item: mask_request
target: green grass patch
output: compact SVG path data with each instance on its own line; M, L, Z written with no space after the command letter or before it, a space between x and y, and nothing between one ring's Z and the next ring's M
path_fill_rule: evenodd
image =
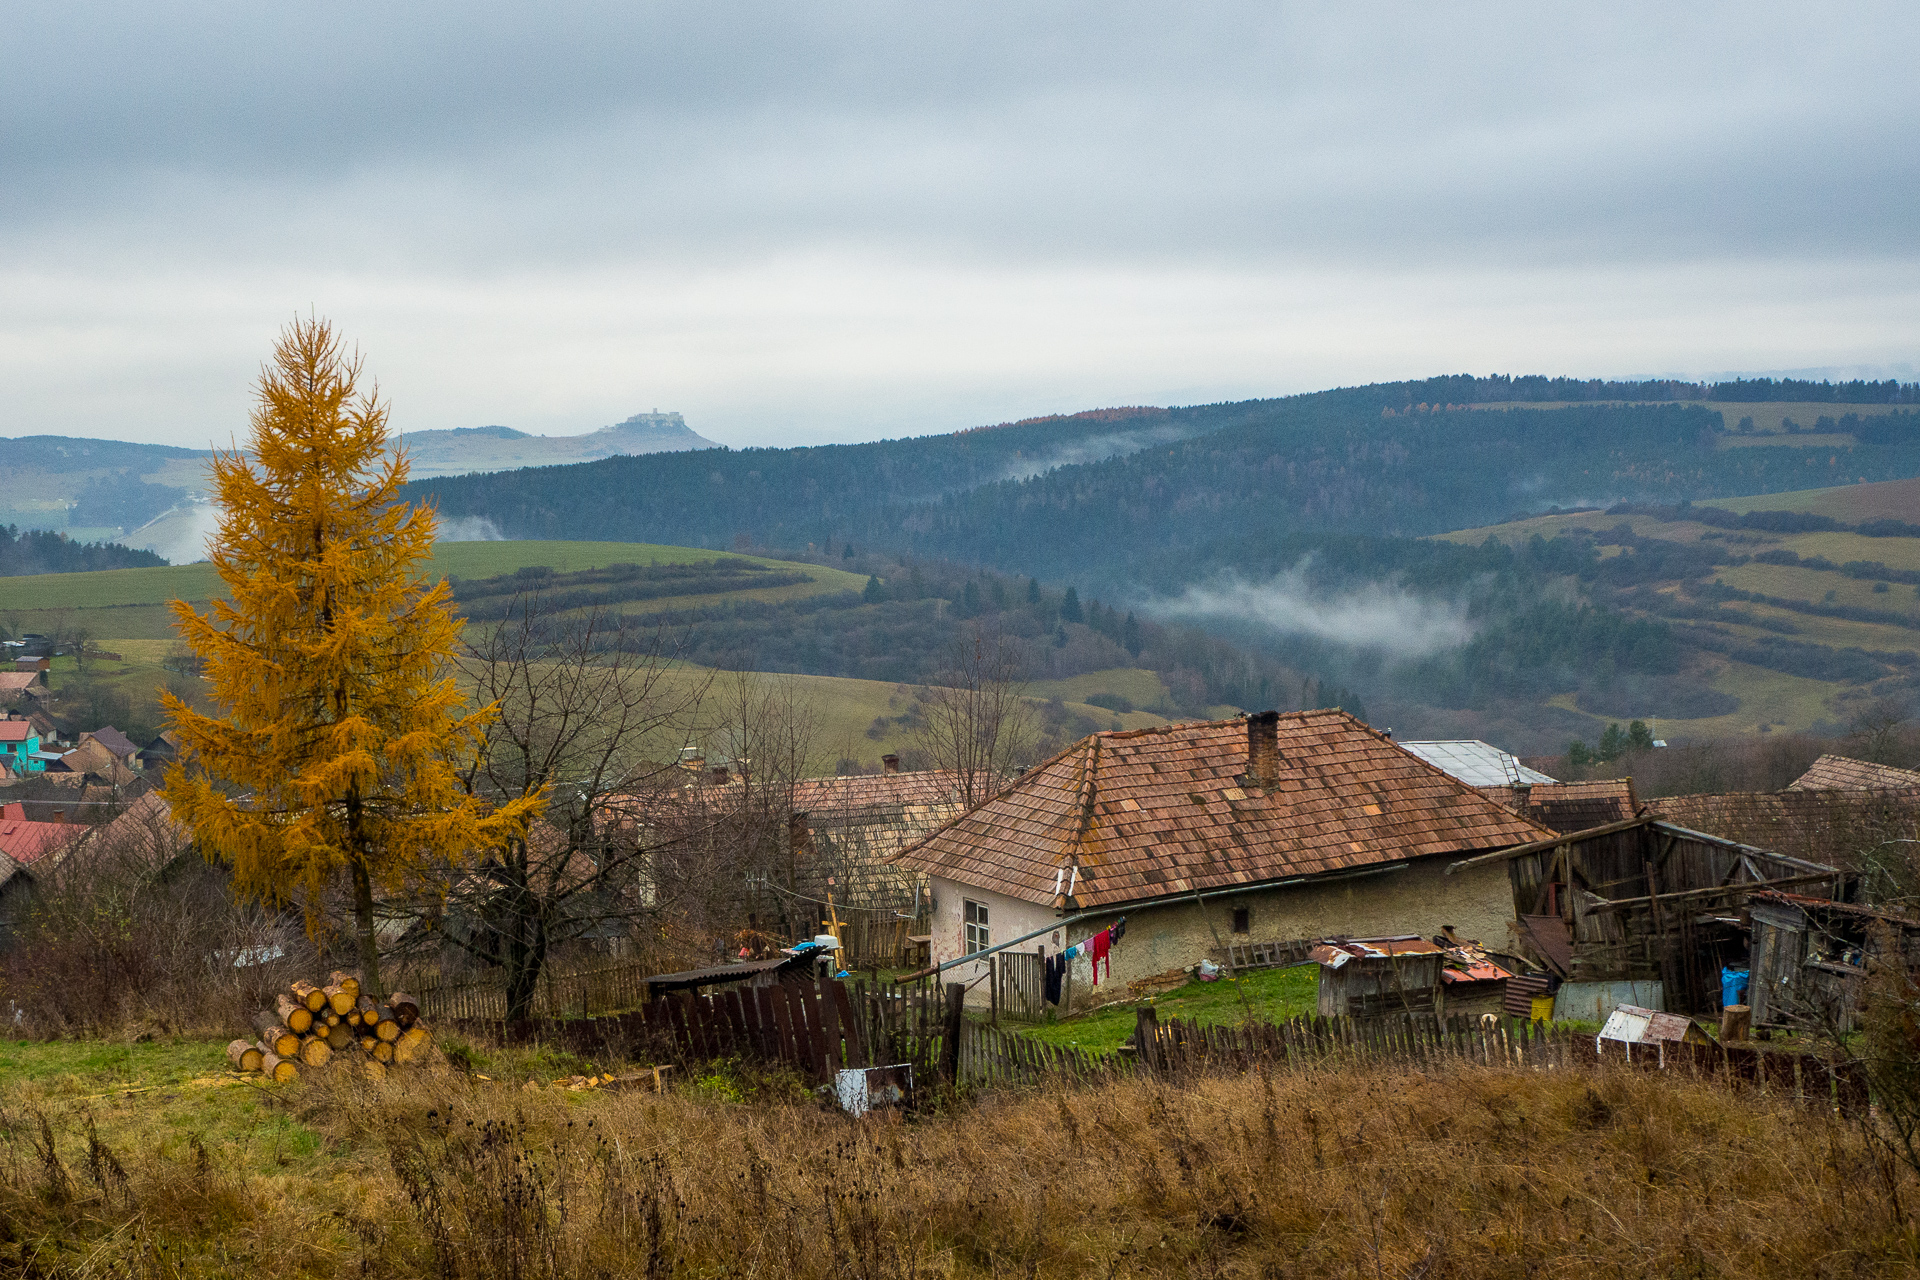
M1285 968L1248 971L1237 980L1225 976L1211 984L1195 980L1173 991L1144 1001L1112 1005L1059 1021L1023 1029L1023 1033L1048 1043L1098 1052L1113 1052L1132 1038L1137 1022L1137 1010L1142 1004L1151 1005L1162 1021L1177 1017L1207 1024L1233 1025L1249 1020L1277 1022L1315 1012L1319 965L1303 964Z
M437 543L430 564L432 573L467 578L490 577L533 566L545 566L559 572L574 572L621 563L699 564L721 559L745 559L775 568L800 568L815 578L815 591L860 590L866 578L844 571L713 550L636 543L561 541L494 541ZM224 587L211 563L27 576L5 579L6 607L19 610L73 609L162 604L173 599L205 601L220 597Z

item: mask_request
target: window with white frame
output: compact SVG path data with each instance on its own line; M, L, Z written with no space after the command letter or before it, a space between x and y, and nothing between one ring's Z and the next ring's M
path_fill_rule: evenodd
M987 904L963 899L965 954L972 954L989 948L989 909Z

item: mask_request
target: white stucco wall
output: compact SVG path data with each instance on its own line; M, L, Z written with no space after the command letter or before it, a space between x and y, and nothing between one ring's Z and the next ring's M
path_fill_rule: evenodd
M1500 949L1509 945L1513 908L1506 863L1500 862L1445 875L1450 856L1415 862L1402 870L1352 879L1321 882L1113 912L1048 932L1018 948L1029 952L1041 945L1049 955L1102 930L1123 913L1129 922L1122 943L1111 952L1111 976L1094 989L1086 959L1076 961L1070 985L1075 1008L1124 994L1126 982L1188 967L1217 954L1216 935L1221 942L1289 941L1326 936L1434 935L1450 924L1460 935ZM963 902L967 899L987 903L992 945L1058 923L1052 909L934 877L933 959L944 962L964 955ZM948 969L941 980L970 983L968 1004L987 1004L984 961ZM1249 910L1249 931L1242 936L1231 933L1234 910L1242 906Z

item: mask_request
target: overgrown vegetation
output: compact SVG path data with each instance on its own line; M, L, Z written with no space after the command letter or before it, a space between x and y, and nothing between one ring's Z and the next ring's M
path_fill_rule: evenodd
M436 1277L829 1276L1560 1275L1895 1276L1920 1265L1920 1239L1908 1214L1917 1179L1846 1122L1812 1109L1655 1073L1347 1070L1336 1073L1222 1076L1183 1089L1130 1081L1088 1091L1010 1094L947 1106L918 1118L852 1121L818 1103L723 1072L665 1096L525 1090L449 1071L379 1087L329 1080L272 1091L174 1085L171 1097L101 1090L124 1080L115 1069L10 1080L0 1088L0 1266L41 1276L432 1276Z

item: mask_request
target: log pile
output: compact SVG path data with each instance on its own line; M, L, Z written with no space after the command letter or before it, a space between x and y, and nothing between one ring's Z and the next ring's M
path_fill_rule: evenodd
M335 970L323 986L295 980L287 992L276 994L273 1008L260 1011L252 1020L256 1040L236 1039L226 1048L229 1061L235 1071L261 1074L278 1083L294 1080L305 1070L352 1070L370 1079L383 1079L389 1069L423 1062L432 1043L430 1027L420 1019L417 1000L403 992L393 992L380 1003L361 993L358 979L351 974Z

